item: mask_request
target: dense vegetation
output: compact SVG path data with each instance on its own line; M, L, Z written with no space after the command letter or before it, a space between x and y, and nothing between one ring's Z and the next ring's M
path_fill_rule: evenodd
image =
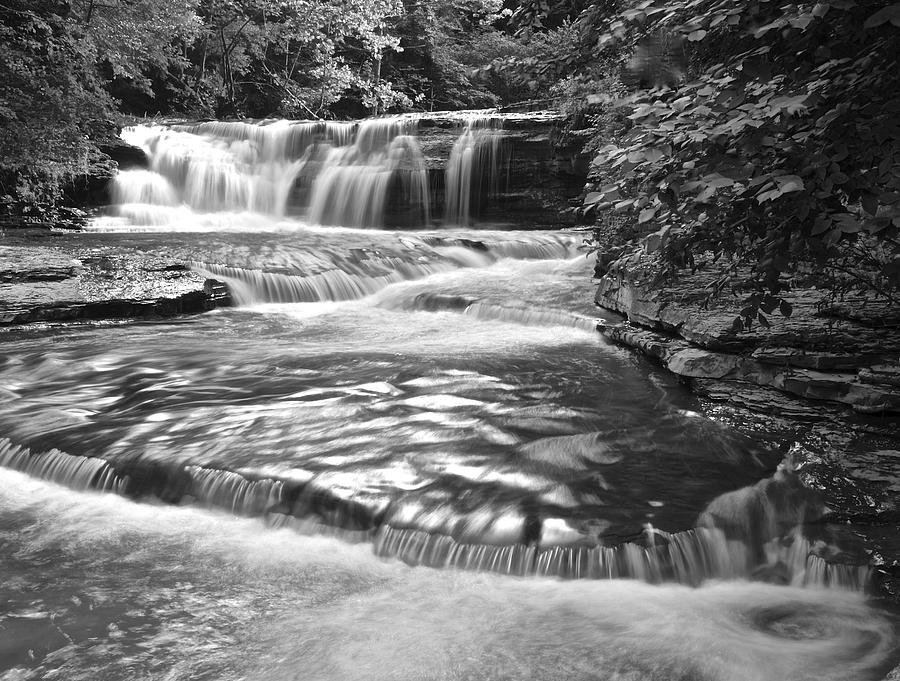
M0 196L7 213L53 204L66 180L105 160L97 145L113 135L122 115L350 117L394 111L483 107L545 97L569 113L594 158L584 213L587 220L615 224L618 235L637 237L662 276L715 259L728 264L717 287L742 287L750 296L739 327L791 308L781 297L786 273L806 266L832 274L835 288L864 286L897 303L900 284L900 49L900 3L883 0L824 0L820 2L780 3L763 0L592 0L36 0L6 0L0 6Z
M767 326L770 312L792 313L782 294L791 279L786 274L809 273L836 292L862 288L900 306L900 49L900 2L831 0L788 4L765 1L684 0L673 2L639 2L595 18L598 54L613 58L631 55L627 70L636 92L624 102L623 124L604 127L594 165L595 190L586 196L587 209L604 215L611 211L631 218L625 222L642 239L643 250L663 277L683 268L707 266L716 259L721 275L711 295L727 287L743 291L747 303L734 325L739 330L756 322Z

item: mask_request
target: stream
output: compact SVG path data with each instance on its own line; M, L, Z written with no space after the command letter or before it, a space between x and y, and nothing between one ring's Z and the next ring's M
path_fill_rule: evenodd
M3 333L0 370L0 681L32 679L575 680L743 681L878 680L898 661L897 616L867 596L868 567L829 558L841 552L803 529L803 521L819 501L798 482L805 463L780 435L753 433L703 414L698 401L676 378L598 336L589 256L578 232L513 229L479 219L504 179L503 119L493 114L460 115L456 140L439 178L420 152L414 115L350 123L217 123L129 128L122 138L147 150L151 167L119 173L114 206L75 238L82 247L137 249L161 255L226 284L236 305L196 316L154 321L41 326Z

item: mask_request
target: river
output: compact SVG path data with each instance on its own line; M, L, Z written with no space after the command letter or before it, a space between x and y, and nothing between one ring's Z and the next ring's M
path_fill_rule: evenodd
M4 333L0 376L0 679L555 679L736 681L880 679L897 661L896 616L866 596L867 566L827 559L826 542L803 533L804 514L817 503L796 481L804 460L779 434L754 433L704 414L697 400L673 378L596 334L589 257L577 232L511 229L479 221L478 210L502 175L502 120L474 115L462 118L439 198L417 144L414 116L358 124L223 123L131 129L123 136L148 150L151 168L120 173L116 209L76 237L80 245L153 251L226 283L237 305L194 317L124 324L45 325ZM402 230L390 226L399 200L404 203Z

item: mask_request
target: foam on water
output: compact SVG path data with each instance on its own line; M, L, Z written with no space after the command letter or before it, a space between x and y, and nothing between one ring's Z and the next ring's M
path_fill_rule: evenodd
M7 470L0 470L0 518L14 518L15 528L2 531L8 549L0 559L0 573L8 580L11 569L55 582L55 589L9 600L6 635L17 635L25 625L55 627L67 635L31 661L23 656L13 678L125 678L142 667L160 678L275 679L534 679L768 681L875 681L898 655L892 621L858 593L741 582L708 582L699 588L648 585L633 581L567 582L408 568L399 562L378 560L362 547L327 537L304 536L289 528L261 530L259 521L236 519L195 509L135 504L116 496L77 493Z

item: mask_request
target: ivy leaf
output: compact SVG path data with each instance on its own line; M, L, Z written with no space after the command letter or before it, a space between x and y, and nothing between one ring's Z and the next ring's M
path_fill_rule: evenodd
M851 233L856 233L861 230L862 226L856 219L854 216L848 213L843 213L836 216L836 219L839 224L841 232L846 234Z
M659 149L654 147L646 150L645 155L646 160L654 163L664 158L664 153Z
M877 197L873 194L863 194L860 199L862 206L867 213L874 217L877 213L879 203Z
M790 317L793 310L791 304L786 301L782 299L779 305L779 310L783 317Z
M864 24L864 29L873 29L885 23L889 22L896 26L900 26L900 3L883 8L869 17Z
M716 173L712 173L703 177L703 181L710 187L717 188L728 187L735 184L734 180Z
M781 110L786 110L789 115L795 115L799 113L803 113L807 111L807 105L808 95L800 95L798 96L784 96L773 98L769 103L770 106L775 107Z
M658 210L654 207L649 207L642 210L639 214L638 223L642 224L652 219L655 215Z
M760 305L761 310L767 314L771 314L778 306L778 299L770 295L766 295Z
M793 175L783 175L774 178L782 195L783 194L802 190L805 188L804 181L799 176Z
M757 196L757 201L761 204L774 199L778 198L784 194L779 188L776 188L761 192Z

